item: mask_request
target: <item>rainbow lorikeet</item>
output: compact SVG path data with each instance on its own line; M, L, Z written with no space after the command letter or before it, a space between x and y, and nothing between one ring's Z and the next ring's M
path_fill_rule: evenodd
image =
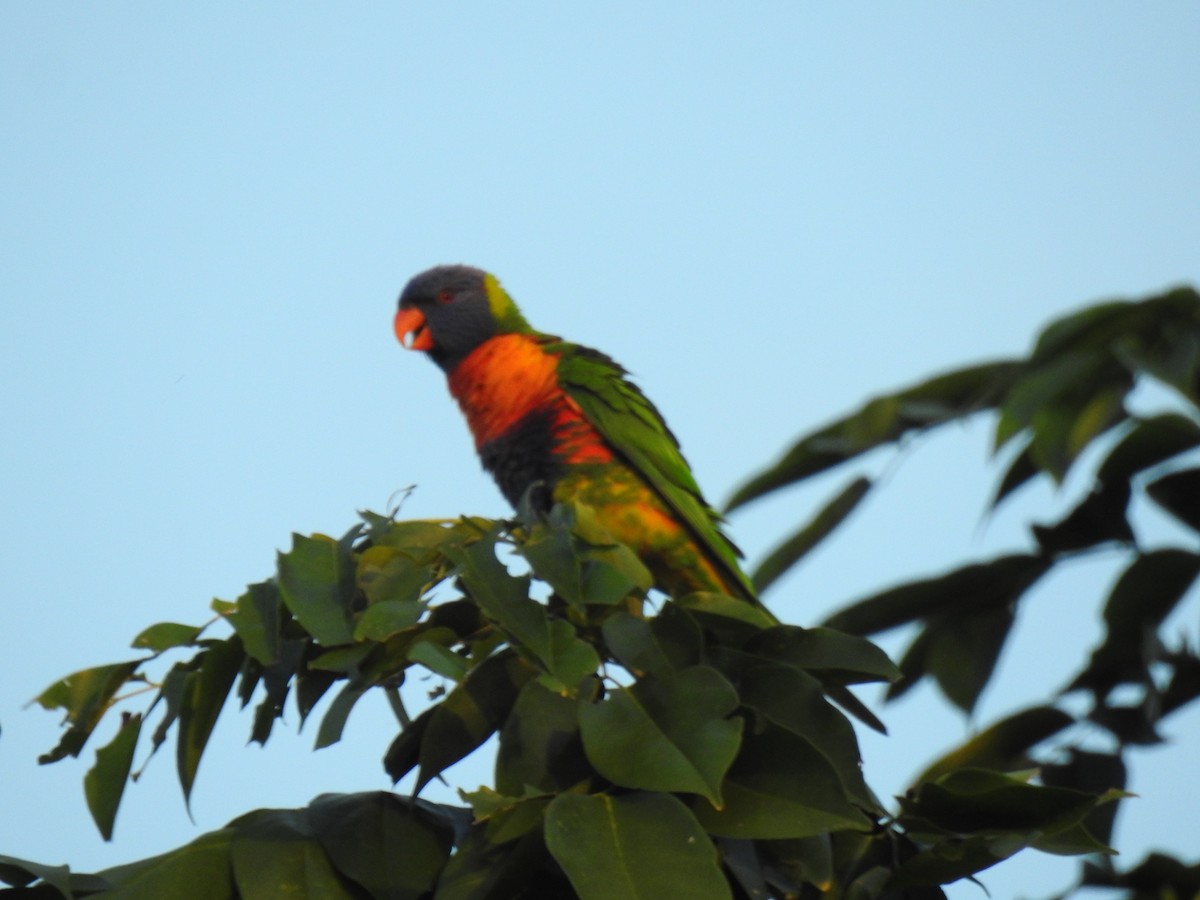
M674 595L702 589L755 602L755 591L738 564L739 552L721 530L721 518L704 499L675 438L654 406L626 376L626 370L604 354L534 330L495 277L477 268L457 265L434 267L412 278L400 295L393 327L403 347L426 352L447 375L450 391L464 412L483 464L514 508L530 490L534 506L546 511L555 501L574 500L591 506L601 524L618 540L636 551L663 590Z

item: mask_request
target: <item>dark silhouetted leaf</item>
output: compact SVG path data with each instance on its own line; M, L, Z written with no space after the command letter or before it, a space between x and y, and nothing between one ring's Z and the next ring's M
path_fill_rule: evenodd
M992 407L1024 366L1016 361L1000 361L949 372L901 391L871 400L855 413L803 438L791 448L780 462L741 486L727 504L727 509L732 510L765 494L809 477L883 444L893 442L910 431L926 429Z
M1126 517L1126 510L1130 497L1130 487L1128 481L1114 481L1100 484L1060 521L1052 526L1032 525L1031 529L1042 550L1048 554L1068 553L1111 541L1132 545L1135 535Z
M1028 442L1013 459L997 487L995 494L987 506L993 511L1009 495L1041 472L1031 455Z
M955 611L966 614L986 609L1006 606L1016 601L1052 564L1050 559L1024 554L1013 554L984 563L969 565L935 578L908 583L857 602L833 615L825 623L828 627L858 635L873 634L945 611Z
M901 798L905 818L913 818L909 833L922 832L928 824L948 834L965 835L977 833L1029 833L1032 838L1064 830L1078 823L1101 799L1082 791L1029 784L1021 778L989 770L965 768L953 771L934 782L926 782L909 798Z
M1106 635L1103 643L1094 651L1087 667L1076 677L1067 690L1088 689L1103 697L1118 683L1150 683L1148 666L1158 658L1157 629L1176 606L1200 573L1200 555L1177 549L1164 549L1140 555L1124 571L1111 591L1104 608ZM1114 717L1110 723L1133 735L1139 731L1128 722L1120 723Z
M1173 857L1160 853L1151 853L1140 863L1128 872L1119 873L1091 864L1085 866L1084 886L1129 888L1136 892L1133 896L1139 900L1143 898L1176 898L1195 897L1200 890L1200 862L1188 865Z
M1001 770L1015 770L1029 768L1031 763L1026 753L1037 744L1058 733L1073 723L1074 719L1066 713L1053 707L1041 706L1021 711L1002 719L936 761L914 780L914 786L937 779L955 770L968 767ZM1070 787L1084 786L1063 784Z
M615 897L650 900L667 897L685 897L701 900L731 900L733 894L719 867L713 845L688 809L678 799L663 793L636 793L617 797L565 793L557 797L547 809L545 821L546 844L571 881L581 900L610 900Z
M1196 531L1200 531L1200 469L1189 469L1163 476L1147 485L1146 491L1153 500L1177 519Z
M807 524L777 547L762 561L752 574L752 581L758 591L763 592L780 576L799 561L849 516L871 487L871 481L863 476L855 479L817 513Z
M1127 481L1136 474L1188 450L1200 445L1200 427L1192 419L1177 413L1165 413L1135 423L1108 455L1098 469L1097 476L1101 484L1119 481Z
M1141 703L1126 705L1099 705L1088 714L1088 720L1102 726L1114 735L1122 746L1134 745L1143 746L1152 746L1163 743L1163 737L1157 732L1158 710L1157 701L1147 697Z
M925 662L928 673L932 675L947 698L965 713L970 714L989 680L1014 621L1014 611L1010 606L976 611L974 615L946 615L926 626L931 635L926 649Z
M1119 755L1095 753L1077 748L1070 748L1067 762L1045 765L1041 767L1042 782L1051 787L1063 787L1099 795L1111 790L1124 790L1127 782L1126 766ZM1110 841L1118 803L1113 801L1095 809L1082 821L1087 831L1105 844Z

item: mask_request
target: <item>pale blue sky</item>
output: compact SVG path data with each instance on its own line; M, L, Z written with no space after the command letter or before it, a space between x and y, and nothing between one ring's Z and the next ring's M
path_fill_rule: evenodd
M163 851L254 806L299 806L318 793L387 787L378 759L395 729L382 699L355 710L343 744L313 755L311 737L280 729L266 749L242 747L251 719L228 708L200 770L189 823L167 752L126 796L113 845L103 844L87 817L79 781L94 757L39 768L33 759L58 739L55 716L20 705L70 669L126 658L131 637L153 621L202 622L212 596L230 599L266 574L291 531L342 533L362 507L382 510L393 490L418 483L404 515L505 514L505 504L480 467L438 370L396 346L389 324L396 293L410 274L437 262L467 262L495 270L538 327L602 348L632 369L678 433L701 482L716 502L805 431L876 392L960 363L1021 352L1049 317L1094 300L1200 281L1200 76L1200 6L1191 3L647 4L11 4L0 5L0 288L3 545L6 596L0 603L0 852L91 869ZM977 529L991 476L980 464L988 436L981 427L927 443L907 457L849 528L767 598L787 618L804 624L864 592L1024 542L1023 516L1051 514L1046 490ZM1112 571L1103 565L1043 587L980 710L984 722L1060 682L1075 661L1067 639ZM864 744L868 778L885 795L970 729L921 692L885 715L894 736ZM1178 778L1195 778L1176 750L1142 754L1121 834L1128 863L1171 835ZM731 531L754 559L841 483L844 476L737 513ZM1044 857L1005 865L984 877L996 898L1050 892L1073 868ZM1195 712L1166 731L1200 742ZM469 789L488 777L469 763L452 773Z

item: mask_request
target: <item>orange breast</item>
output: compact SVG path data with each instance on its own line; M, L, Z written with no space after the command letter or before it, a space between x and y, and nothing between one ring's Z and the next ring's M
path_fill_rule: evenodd
M557 377L557 356L547 353L531 336L508 334L491 338L474 351L449 375L449 388L467 419L477 448L505 437L511 429L532 413L547 414L554 440L555 455L569 463L604 463L614 458L611 449L583 414L577 403L560 389Z

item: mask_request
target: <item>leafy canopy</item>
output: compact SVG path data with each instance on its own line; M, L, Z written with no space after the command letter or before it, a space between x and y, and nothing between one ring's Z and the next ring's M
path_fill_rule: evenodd
M44 690L37 702L65 714L63 737L42 762L79 756L106 715L121 721L84 778L86 802L100 832L109 838L139 747L150 757L171 738L185 803L190 798L214 724L231 696L252 709L251 740L266 743L289 702L303 721L318 716L317 747L338 742L353 707L368 691L384 691L397 715L397 733L383 760L396 782L413 772L413 797L383 792L320 796L301 809L253 811L176 851L90 875L0 856L0 881L38 896L211 897L483 898L488 897L940 897L942 884L973 875L1024 849L1087 856L1080 884L1129 889L1131 897L1181 895L1200 889L1199 869L1158 854L1124 873L1109 862L1114 812L1123 798L1128 750L1160 741L1159 723L1200 696L1200 659L1185 639L1164 637L1161 627L1200 574L1200 468L1200 296L1180 289L1144 301L1107 303L1055 322L1042 333L1029 357L968 367L874 399L855 412L800 439L779 461L739 489L733 507L856 461L862 454L964 418L992 414L997 452L1009 455L991 507L1037 477L1061 482L1091 446L1099 448L1091 492L1059 521L1031 526L1032 548L888 589L844 607L818 628L779 624L750 604L712 593L662 598L634 554L604 532L586 507L557 506L547 518L399 521L369 513L341 538L296 535L270 578L213 607L217 617L204 626L158 622L134 638L135 658L74 673ZM893 805L876 798L863 776L854 725L883 726L850 688L885 681L892 700L928 676L955 707L970 713L990 680L1021 603L1048 572L1098 548L1119 549L1122 571L1100 606L1107 631L1069 684L941 754ZM752 577L765 590L842 524L875 487L860 473L762 562ZM465 806L431 803L415 795L494 735L499 737L493 784L461 793ZM1180 520L1193 540L1142 550L1127 511L1138 494ZM1129 411L1128 394L1144 380L1171 388L1175 406L1148 416ZM442 684L413 715L401 701L400 687L417 672ZM913 637L896 666L867 638L903 625ZM1072 738L1081 719L1111 735L1113 751L1097 753ZM1090 699L1082 717L1059 702L1072 693Z

